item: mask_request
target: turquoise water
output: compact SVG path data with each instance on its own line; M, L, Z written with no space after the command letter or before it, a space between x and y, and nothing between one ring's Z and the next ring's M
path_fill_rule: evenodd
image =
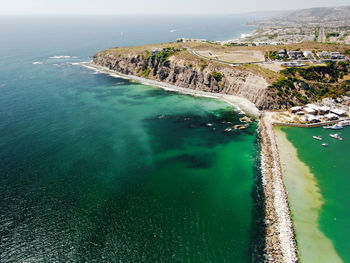
M69 17L62 18L34 17L2 17L0 25L0 149L1 170L0 181L0 262L259 262L262 244L259 239L263 233L259 192L256 123L244 131L224 132L224 129L238 123L240 115L235 109L219 101L182 95L104 75L79 66L77 62L89 60L88 56L103 48L119 45L169 41L175 36L167 31L179 24L189 32L195 32L194 37L216 38L227 33L231 23L237 27L235 34L248 29L235 18L208 18L207 31L196 29L205 27L204 18L174 17L159 25L160 18L144 18L135 22L135 18ZM218 24L226 23L221 33L211 29L214 20ZM150 34L141 33L152 27ZM58 58L53 56L71 56Z
M321 128L308 129L292 128L281 128L287 135L288 140L296 147L300 160L306 164L314 175L317 181L323 203L321 207L318 227L332 243L336 252L344 262L350 262L350 244L349 240L350 232L349 226L350 218L350 192L349 188L350 180L349 174L350 166L349 160L350 138L350 128L346 128L340 131L332 131ZM340 141L330 137L329 134L338 132L344 140ZM318 141L311 138L315 135L319 135L323 137L323 142ZM329 143L329 147L324 148L320 144L325 142Z

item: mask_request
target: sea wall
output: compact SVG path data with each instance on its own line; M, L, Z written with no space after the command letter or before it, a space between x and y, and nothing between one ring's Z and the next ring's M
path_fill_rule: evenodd
M295 237L294 228L288 202L288 198L282 176L279 156L271 117L268 113L264 113L260 118L260 132L262 151L262 165L263 185L265 197L265 216L266 238L266 262L281 263L291 263L298 262L297 247Z
M143 55L125 52L118 53L116 54L107 50L94 55L92 63L126 75L132 75L159 81L180 87L206 92L217 93L238 96L246 99L255 104L259 110L270 109L278 107L273 99L268 94L268 83L263 77L256 75L251 72L238 69L234 67L222 65L212 62L207 61L205 62L201 61L196 57L194 60L188 52L185 57L173 55L165 61L156 59L151 57L147 58ZM215 78L213 72L218 72L223 76L222 79Z

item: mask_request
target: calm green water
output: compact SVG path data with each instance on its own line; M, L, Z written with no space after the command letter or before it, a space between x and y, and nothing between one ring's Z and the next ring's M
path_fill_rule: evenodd
M350 218L350 158L350 128L346 128L340 131L332 131L321 128L308 129L294 128L281 128L287 135L288 140L296 147L300 160L310 167L311 172L315 175L323 200L323 204L320 211L319 228L331 241L337 253L344 262L350 262L350 240L349 242L350 230L349 226ZM340 141L330 137L329 134L338 132L344 140ZM312 135L319 135L324 138L322 142L313 139ZM326 141L330 146L325 148L320 145Z
M258 238L263 235L257 155L259 151L255 124L245 131L224 132L224 129L238 123L240 115L231 107L219 101L176 94L110 77L79 66L75 63L89 60L88 56L104 48L125 45L172 41L180 34L196 37L219 38L229 32L235 36L247 31L242 20L231 17L137 17L0 17L0 238L0 262L238 262L258 262L263 244ZM174 35L169 29L182 29Z

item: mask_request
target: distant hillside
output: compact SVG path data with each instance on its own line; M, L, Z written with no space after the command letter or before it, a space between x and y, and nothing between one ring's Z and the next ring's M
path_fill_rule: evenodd
M278 18L278 20L290 21L299 22L328 22L333 21L346 20L350 21L350 6L343 6L339 7L327 7L315 8L305 9L293 11Z
M281 17L290 13L294 11L295 10L280 10L276 11L261 11L251 12L245 13L233 14L235 17L240 16L247 18L251 18L252 21L259 21L276 18Z

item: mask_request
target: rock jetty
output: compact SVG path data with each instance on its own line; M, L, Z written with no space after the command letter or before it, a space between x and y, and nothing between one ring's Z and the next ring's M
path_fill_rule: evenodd
M265 196L265 213L266 235L266 262L279 263L292 263L299 262L295 237L294 228L289 207L286 189L283 182L278 151L270 113L264 113L260 118L260 133L262 149L262 164L263 184Z

